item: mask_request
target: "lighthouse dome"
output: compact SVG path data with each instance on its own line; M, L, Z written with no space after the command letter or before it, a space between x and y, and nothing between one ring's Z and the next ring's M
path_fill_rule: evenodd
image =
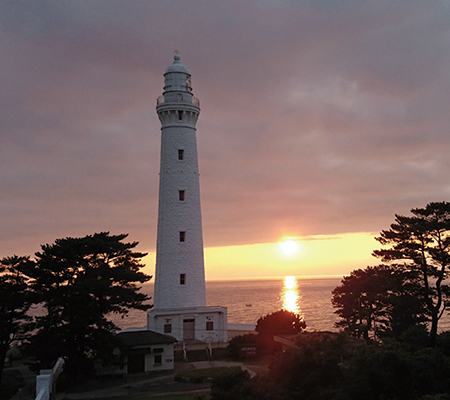
M174 62L166 69L165 74L175 72L175 73L179 72L184 73L190 75L190 72L187 67L184 66L180 61L180 56L179 54L175 54L174 58Z

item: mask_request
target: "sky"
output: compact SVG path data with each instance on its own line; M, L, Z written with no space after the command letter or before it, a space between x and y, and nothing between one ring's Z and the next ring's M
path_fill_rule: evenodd
M128 240L139 242L138 250L148 252L146 272L153 274L156 239L160 133L160 124L155 110L157 97L163 92L163 74L177 49L192 74L193 91L202 104L197 129L206 271L207 279L304 275L340 275L378 262L370 253L381 246L373 238L393 222L395 214L407 215L410 209L435 201L450 201L450 2L441 0L340 1L332 0L170 0L160 1L138 0L2 0L0 4L0 256L34 254L42 245L64 237L81 237L95 232L128 233ZM287 237L298 245L298 252L282 252L279 244Z

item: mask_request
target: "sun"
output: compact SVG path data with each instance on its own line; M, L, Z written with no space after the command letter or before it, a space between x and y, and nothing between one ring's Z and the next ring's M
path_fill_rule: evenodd
M283 242L279 242L279 245L281 253L286 256L291 256L297 254L299 250L299 243L293 240L288 239L286 240L281 241Z

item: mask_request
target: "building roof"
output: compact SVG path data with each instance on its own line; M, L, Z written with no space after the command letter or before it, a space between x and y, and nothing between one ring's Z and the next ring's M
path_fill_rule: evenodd
M121 332L117 334L122 344L126 347L132 347L149 345L162 344L168 344L173 343L178 341L171 336L163 334L148 330L142 330L140 331L135 331Z
M174 57L174 62L166 69L165 74L173 72L181 72L190 75L190 73L187 67L186 67L180 62L180 58L179 54L176 54Z

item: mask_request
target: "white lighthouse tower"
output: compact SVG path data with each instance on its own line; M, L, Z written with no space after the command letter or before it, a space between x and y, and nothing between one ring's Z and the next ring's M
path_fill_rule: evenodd
M172 65L168 67L164 75L165 79L164 94L158 98L156 110L161 123L161 152L157 245L154 299L154 307L148 314L147 328L157 332L170 334L180 341L222 342L227 340L227 328L226 307L206 307L206 300L202 227L196 133L196 123L200 112L199 101L192 94L190 71L180 61L180 56L176 54Z
M188 69L180 63L180 55L175 55L174 63L166 69L164 93L158 100L156 109L161 123L161 155L156 269L154 303L155 309L206 306L202 227L196 136L196 123L200 112L199 101L192 95L191 76Z

